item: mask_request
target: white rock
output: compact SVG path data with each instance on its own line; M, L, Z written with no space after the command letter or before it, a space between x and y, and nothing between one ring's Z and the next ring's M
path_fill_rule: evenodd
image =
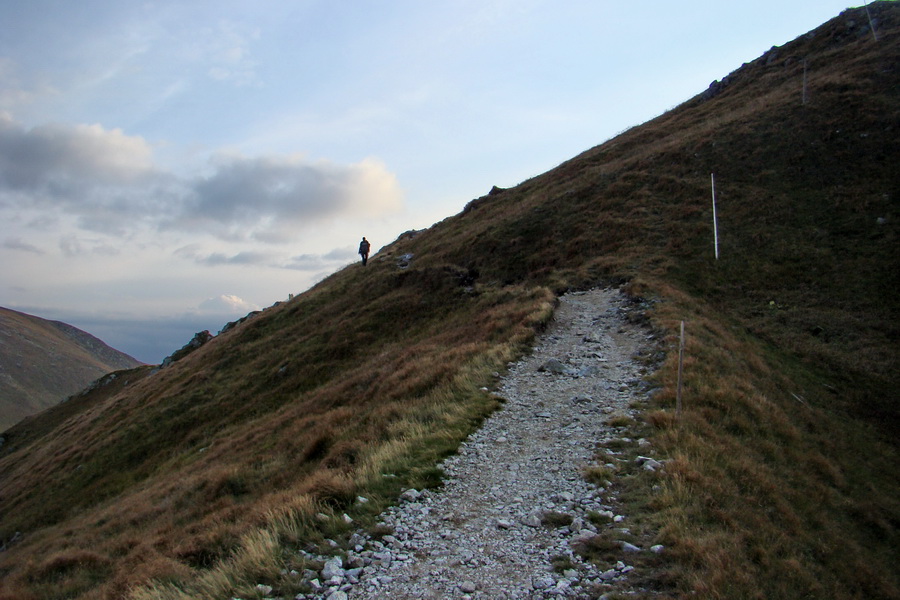
M335 577L343 577L345 573L343 567L342 557L338 556L327 561L322 569L321 574L324 579L329 580Z
M414 489L409 489L402 493L400 497L402 501L403 500L409 502L414 502L418 500L422 493Z
M521 522L528 527L537 528L541 526L541 519L539 514L533 512L528 515L522 518Z

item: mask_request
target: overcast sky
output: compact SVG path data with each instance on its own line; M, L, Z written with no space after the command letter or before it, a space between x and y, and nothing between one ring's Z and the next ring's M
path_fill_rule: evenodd
M0 306L70 323L144 362L157 363L204 328L216 333L224 323L299 292L353 260L360 237L367 236L376 250L407 230L426 227L457 212L494 185L513 186L681 103L748 61L817 27L849 6L845 0L670 1L542 0L6 0L0 3Z

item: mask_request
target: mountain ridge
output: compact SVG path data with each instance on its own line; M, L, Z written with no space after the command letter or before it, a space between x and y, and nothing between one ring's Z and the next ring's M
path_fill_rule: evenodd
M20 420L51 406L80 391L94 380L112 371L137 367L141 363L129 356L108 346L98 338L71 325L0 307L0 368L4 371L0 377L0 431L4 430Z

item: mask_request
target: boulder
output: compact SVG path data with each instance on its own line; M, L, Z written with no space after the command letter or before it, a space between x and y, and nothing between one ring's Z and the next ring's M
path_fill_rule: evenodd
M414 489L409 489L401 494L400 499L407 502L414 502L420 499L421 493Z
M204 345L214 337L208 330L204 330L195 334L191 341L180 349L164 359L160 366L166 367L175 362L182 359Z
M551 358L537 369L540 372L548 372L554 374L570 374L570 371L559 359Z
M338 556L327 561L324 566L321 572L322 577L327 580L333 577L343 577L345 573L343 567L342 557Z

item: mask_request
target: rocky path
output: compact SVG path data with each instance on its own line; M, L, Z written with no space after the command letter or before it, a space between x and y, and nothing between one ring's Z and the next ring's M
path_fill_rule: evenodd
M478 599L597 598L611 584L626 584L630 570L628 556L639 548L623 542L621 561L602 569L580 559L572 545L598 532L596 522L608 519L627 527L627 515L616 514L605 490L585 481L582 469L591 464L597 442L622 435L605 423L618 414L631 415L630 404L644 391L642 380L646 367L634 356L651 344L649 331L628 321L633 305L619 290L607 289L565 295L547 332L540 338L532 354L512 366L497 390L507 402L442 465L448 479L441 490L405 491L401 504L383 514L384 530L393 532L378 539L354 535L355 548L344 558L332 559L314 582L317 592L308 598L348 599ZM648 459L646 469L660 464Z

